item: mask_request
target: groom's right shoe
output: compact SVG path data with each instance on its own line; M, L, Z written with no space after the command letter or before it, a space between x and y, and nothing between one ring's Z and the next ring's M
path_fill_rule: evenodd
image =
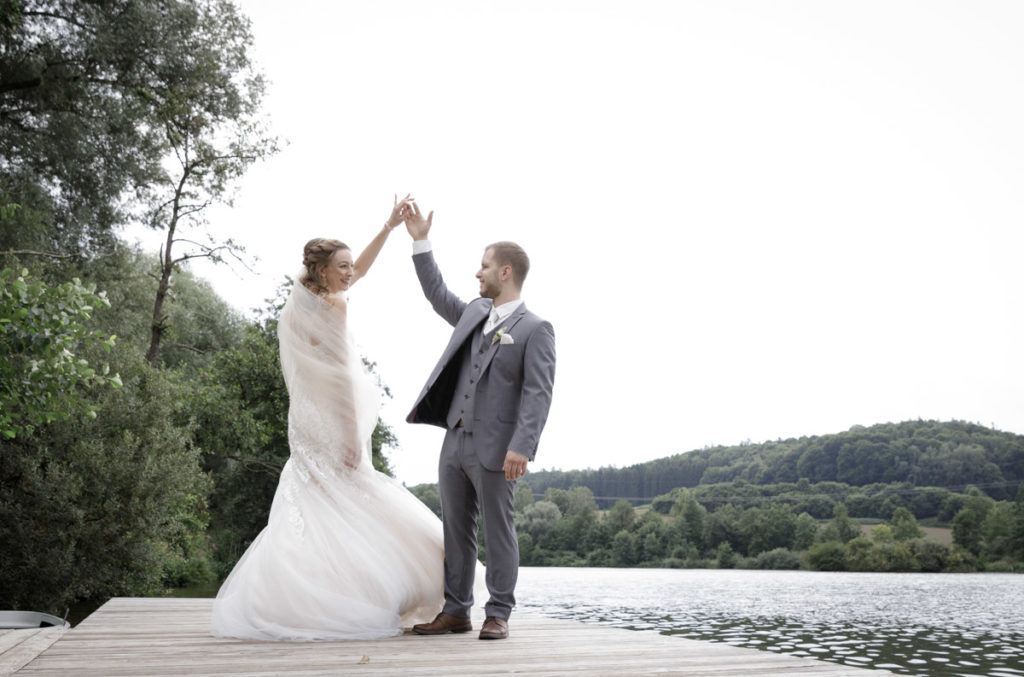
M463 633L472 630L471 620L468 618L462 618L441 612L435 618L432 622L414 625L412 629L416 633L422 635L435 635L444 634L449 632L456 633Z

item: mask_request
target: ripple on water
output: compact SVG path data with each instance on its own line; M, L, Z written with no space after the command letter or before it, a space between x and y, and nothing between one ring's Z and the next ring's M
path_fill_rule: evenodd
M534 569L542 583L534 589L529 584L531 569L524 568L517 591L524 607L559 617L657 632L699 640L723 642L757 649L915 675L999 675L1003 677L1024 677L1024 588L1018 575L821 574L816 572L772 572L672 570ZM601 604L579 604L587 599L601 599Z

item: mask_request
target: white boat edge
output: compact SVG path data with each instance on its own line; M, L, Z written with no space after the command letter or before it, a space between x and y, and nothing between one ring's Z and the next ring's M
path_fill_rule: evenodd
M46 627L56 627L69 628L71 623L55 615L38 612L24 611L0 610L0 629L36 629Z

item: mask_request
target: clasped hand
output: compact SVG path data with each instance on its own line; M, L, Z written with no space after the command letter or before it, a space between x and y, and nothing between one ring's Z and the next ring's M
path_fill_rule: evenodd
M404 222L409 233L414 240L427 239L432 223L433 210L425 218L414 198L409 194L399 202L396 194L392 212L386 224L389 231Z

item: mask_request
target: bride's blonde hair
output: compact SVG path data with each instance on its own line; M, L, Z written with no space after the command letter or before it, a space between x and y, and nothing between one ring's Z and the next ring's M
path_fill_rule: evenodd
M349 249L348 245L336 239L320 238L314 238L304 245L303 260L304 271L300 277L300 283L318 295L326 295L328 290L321 280L321 273L329 263L336 251Z

